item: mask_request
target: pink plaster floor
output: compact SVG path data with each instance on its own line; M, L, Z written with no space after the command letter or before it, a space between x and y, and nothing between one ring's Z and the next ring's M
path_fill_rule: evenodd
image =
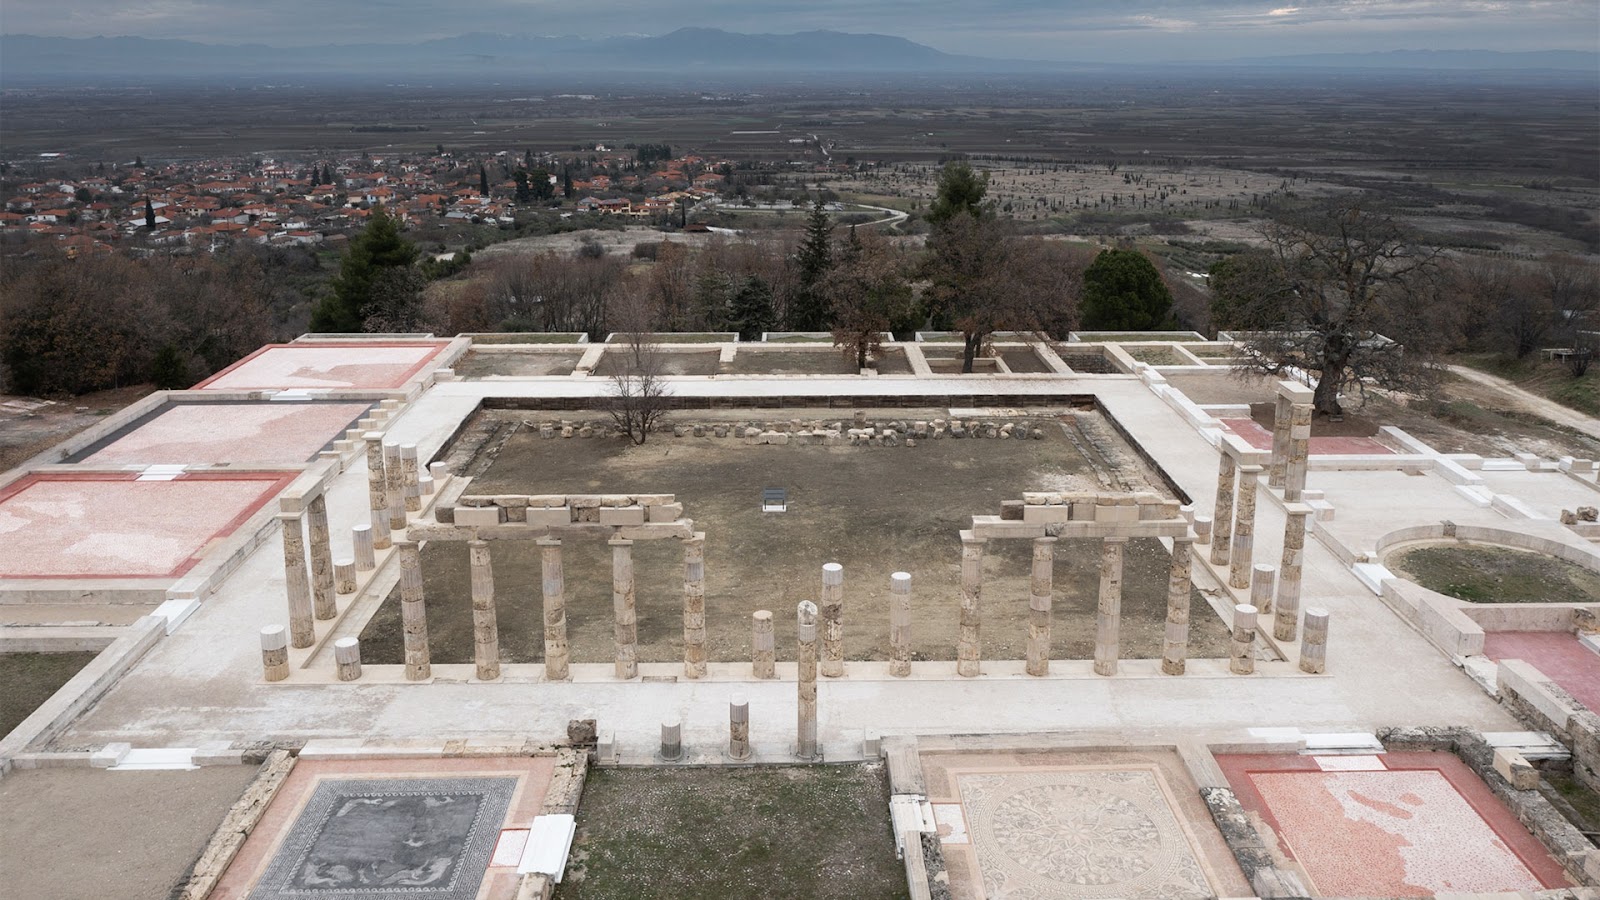
M1568 886L1561 867L1460 759L1446 753L1391 753L1382 755L1318 757L1285 754L1221 756L1217 759L1246 810L1261 817L1277 833L1280 849L1303 867L1315 891L1322 896L1431 896L1439 892L1506 892Z
M1600 656L1582 645L1574 635L1564 632L1490 632L1485 634L1484 654L1497 662L1506 659L1520 659L1531 664L1554 681L1591 711L1600 711Z
M81 462L97 465L144 464L197 464L218 463L274 465L306 463L367 411L367 402L331 403L256 402L252 403L180 403L170 405L154 417L84 458Z
M0 578L125 577L179 576L195 565L211 542L229 535L292 479L291 473L186 474L169 481L138 481L136 474L33 474L0 490Z
M1312 437L1309 441L1308 452L1312 455L1361 455L1394 454L1393 450L1375 439L1360 437ZM1226 427L1258 450L1270 450L1272 446L1272 432L1253 420L1244 418L1228 418L1220 420Z
M331 390L390 389L399 387L419 372L449 344L444 341L420 342L325 342L266 346L195 387L199 389L236 390L327 389Z

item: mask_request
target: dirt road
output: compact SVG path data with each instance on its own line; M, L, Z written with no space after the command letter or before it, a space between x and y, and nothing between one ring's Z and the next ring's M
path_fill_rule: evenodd
M1494 390L1501 394L1512 407L1537 415L1557 424L1577 430L1588 435L1600 437L1600 420L1534 394L1496 376L1464 366L1448 366L1451 372L1461 378Z

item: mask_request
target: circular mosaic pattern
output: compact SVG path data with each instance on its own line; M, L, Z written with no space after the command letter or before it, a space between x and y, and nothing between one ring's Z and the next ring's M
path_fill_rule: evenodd
M1129 800L1085 785L1059 784L1027 788L1013 793L993 809L993 833L1011 857L1030 870L1053 881L1085 885L1107 885L1128 882L1149 871L1154 863L1147 851L1160 849L1161 830L1145 812Z

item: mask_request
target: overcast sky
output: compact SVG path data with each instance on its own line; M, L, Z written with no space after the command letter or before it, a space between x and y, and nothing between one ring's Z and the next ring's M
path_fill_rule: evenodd
M560 35L662 34L689 25L748 32L785 32L820 29L900 35L951 52L1002 58L1143 61L1212 59L1313 52L1352 52L1399 49L1600 50L1600 1L1578 0L1301 0L1295 6L1220 0L679 0L473 0L459 5L423 0L5 0L0 6L0 32L74 37L117 35L283 45L364 42L404 42L476 32Z

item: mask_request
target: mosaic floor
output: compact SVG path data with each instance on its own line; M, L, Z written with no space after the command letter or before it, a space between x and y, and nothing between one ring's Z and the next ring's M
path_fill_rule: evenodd
M1484 654L1493 660L1520 659L1529 662L1554 681L1591 711L1600 709L1600 655L1583 646L1574 635L1564 632L1491 632L1485 634Z
M1561 868L1471 770L1452 755L1439 753L1396 753L1370 756L1226 756L1217 758L1246 811L1261 817L1279 837L1279 849L1300 864L1313 888L1323 896L1430 896L1440 891L1489 892L1532 890L1566 885Z
M268 345L195 387L212 390L320 389L389 389L399 387L419 372L446 346L448 342L412 342L395 344L318 342L305 344Z
M210 541L229 535L293 478L291 474L238 472L225 474L186 474L171 480L137 480L137 475L41 474L26 477L0 491L0 539L7 551L0 555L0 577L15 578L179 576L195 565Z
M469 900L498 900L514 896L518 879L515 870L528 827L537 814L552 771L552 759L547 757L463 760L306 761L298 764L212 895L217 900Z
M170 406L72 461L93 465L226 463L268 465L300 464L309 461L367 412L368 402L326 403L257 402L253 403L177 403Z
M1009 898L1013 900L1077 900L1081 898L1192 898L1248 894L1248 889L1176 754L1083 754L1063 753L925 754L921 756L955 898Z
M1386 455L1395 453L1392 449L1372 438L1358 437L1311 437L1309 441L1308 452L1312 455ZM1270 450L1272 446L1272 432L1252 419L1236 418L1221 419L1226 427L1258 450Z

